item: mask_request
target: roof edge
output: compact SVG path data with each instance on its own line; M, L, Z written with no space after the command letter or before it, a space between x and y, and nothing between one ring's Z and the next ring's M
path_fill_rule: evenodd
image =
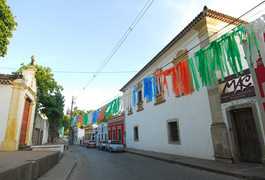
M220 20L224 22L230 23L236 25L242 24L245 25L249 23L238 18L233 17L210 9L209 10L207 6L204 6L202 11L187 25L184 29L169 42L156 56L150 61L133 77L118 91L124 92L126 87L133 81L138 77L148 68L158 59L169 49L176 43L185 35L195 26L201 21L201 19L205 17L205 16Z

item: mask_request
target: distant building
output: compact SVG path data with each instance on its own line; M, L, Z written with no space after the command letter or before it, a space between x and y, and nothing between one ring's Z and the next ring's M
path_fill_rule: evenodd
M108 139L111 140L117 140L121 141L122 144L125 144L124 131L124 115L122 115L120 116L108 119Z
M32 143L34 145L41 145L47 143L48 141L49 124L48 123L45 119L41 114L37 114L35 118L34 127Z
M97 145L100 141L104 140L108 140L107 136L108 128L108 124L106 123L100 123L102 124L98 124L98 129L97 127L98 133Z

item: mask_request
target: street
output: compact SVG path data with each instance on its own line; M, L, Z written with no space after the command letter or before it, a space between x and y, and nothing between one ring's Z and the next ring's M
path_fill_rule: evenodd
M189 180L200 179L204 180L209 179L213 179L217 180L226 179L232 180L241 179L233 177L191 168L179 165L153 159L145 157L124 152L125 153L115 152L110 153L94 148L88 149L83 146L70 146L71 151L77 159L77 162L69 178L71 180L87 179L91 180L104 179L112 180L121 179L133 179L131 180L140 179L150 179L154 180L169 179L174 179Z

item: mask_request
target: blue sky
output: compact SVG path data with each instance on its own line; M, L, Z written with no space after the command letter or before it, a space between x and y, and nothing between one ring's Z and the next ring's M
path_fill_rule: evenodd
M57 82L64 87L65 105L66 109L70 107L72 95L77 96L76 106L80 109L90 110L99 108L101 105L106 104L106 101L119 94L119 89L122 87L143 67L198 14L202 11L204 5L211 9L231 16L238 17L261 2L260 0L180 0L154 0L150 7L109 62L101 72L134 71L133 73L100 73L83 91L83 89L94 75L90 73L60 73L55 71L80 72L95 72L107 58L124 34L129 28L148 0L101 0L97 1L87 0L80 0L76 1L70 0L28 0L24 1L8 0L7 2L16 18L18 24L17 29L13 34L6 56L0 59L0 73L9 74L19 68L22 62L26 64L31 61L31 56L34 55L36 64L51 68L54 72L54 77ZM254 12L264 15L264 5ZM244 19L249 21L254 20L254 17L245 17Z

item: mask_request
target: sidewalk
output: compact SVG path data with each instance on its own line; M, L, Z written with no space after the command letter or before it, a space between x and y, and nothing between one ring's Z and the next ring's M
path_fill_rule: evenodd
M59 180L66 180L69 176L76 163L76 160L73 155L70 148L70 150L65 150L61 159L57 165L56 165L49 171L45 174L39 178L37 179L40 180L52 180L50 179Z
M129 148L125 148L126 152L127 152L144 156L149 157L155 159L178 164L194 168L208 171L221 174L233 176L242 178L253 179L263 179L265 180L265 167L260 164L248 164L246 163L238 164L221 162L209 160L180 156L167 154L148 151L133 149Z
M60 158L60 152L58 151L9 151L11 152L5 151L0 151L0 179L6 180L15 179L20 180L35 179L39 177L48 171L58 163Z

